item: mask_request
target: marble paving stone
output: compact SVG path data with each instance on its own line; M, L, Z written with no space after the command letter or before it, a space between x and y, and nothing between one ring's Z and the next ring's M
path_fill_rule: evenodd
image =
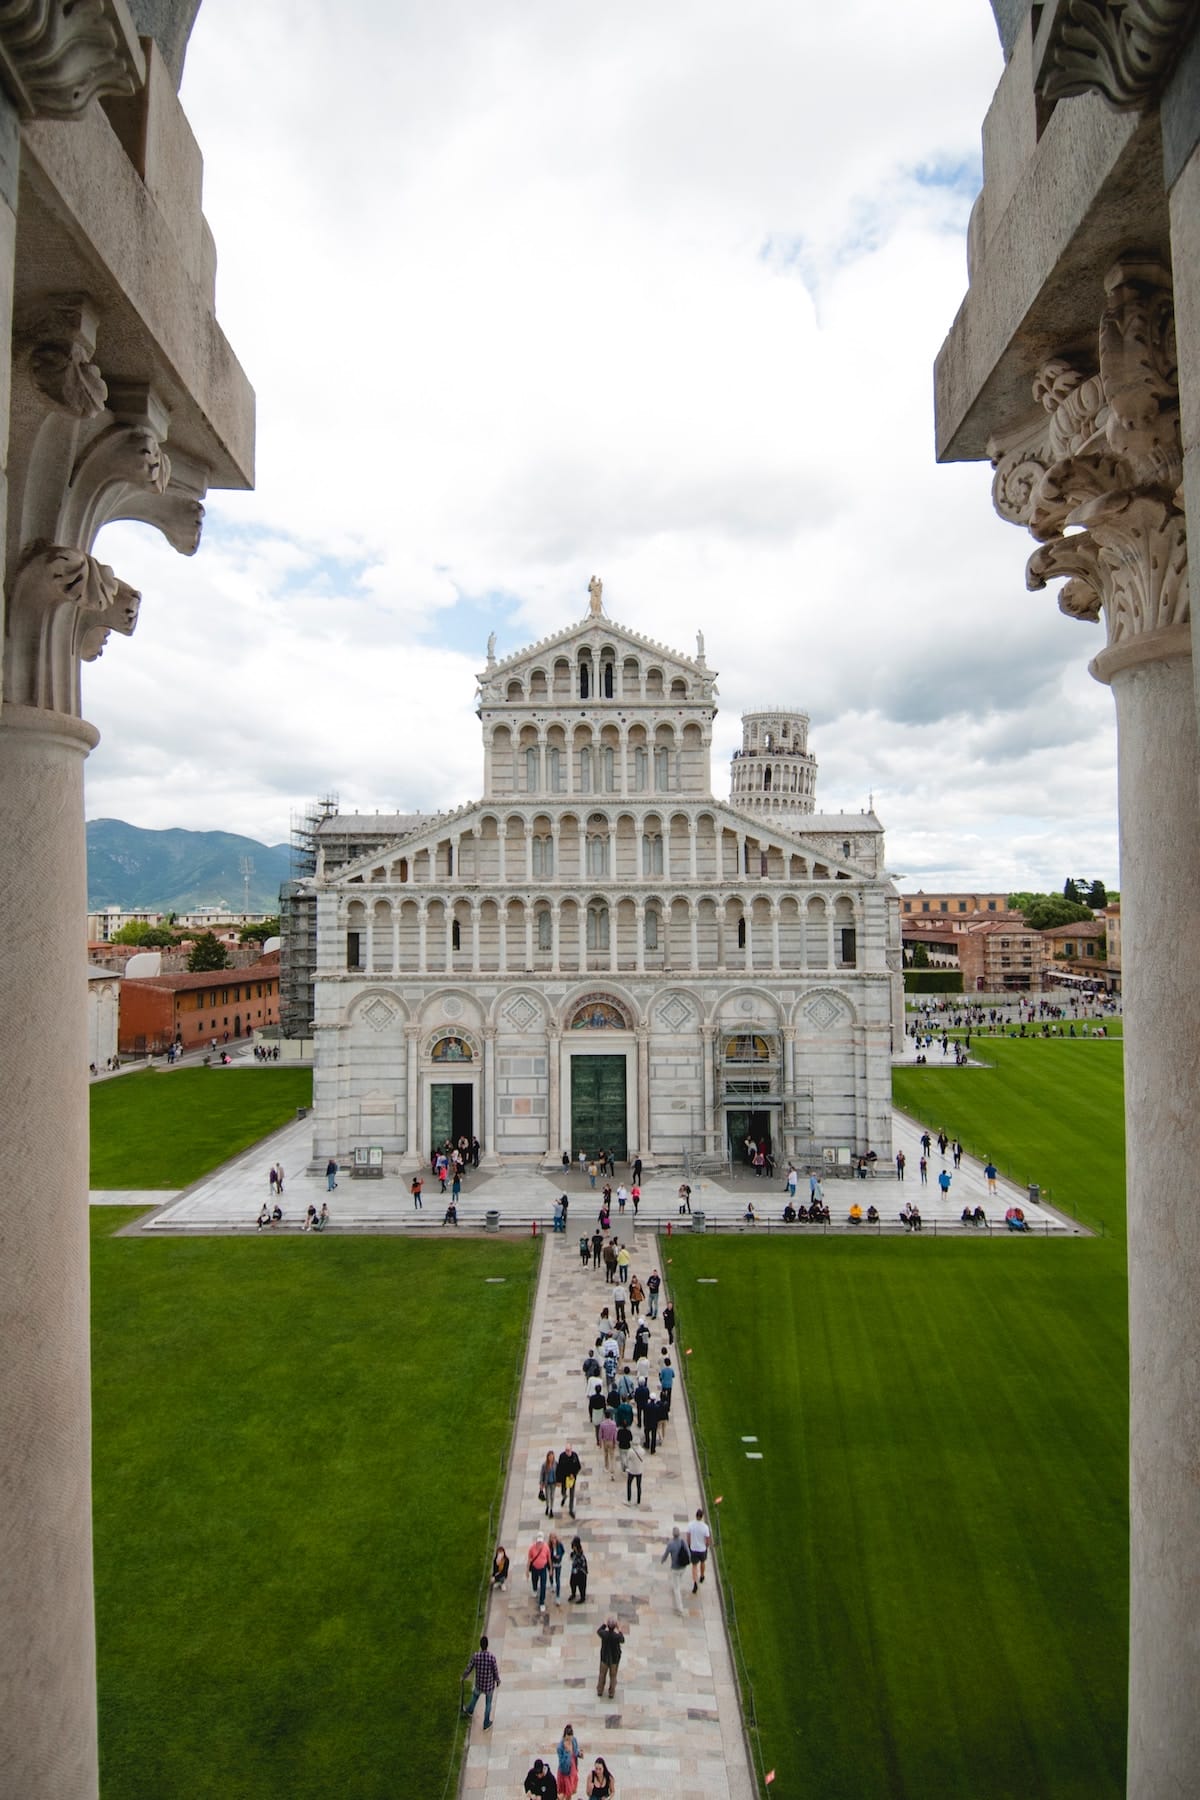
M695 1791L712 1800L729 1800L756 1793L721 1615L715 1566L699 1597L685 1591L685 1614L675 1614L661 1554L674 1526L690 1520L701 1497L681 1372L676 1384L670 1426L656 1456L643 1455L643 1506L627 1505L625 1478L606 1475L587 1417L581 1365L606 1299L603 1271L582 1270L574 1239L550 1236L545 1243L500 1534L515 1567L506 1592L492 1596L486 1626L500 1664L502 1683L492 1732L473 1722L461 1791L486 1800L493 1790L516 1794L535 1756L550 1757L566 1721L572 1721L586 1759L601 1753L615 1771L625 1800ZM582 1607L563 1602L538 1619L523 1565L535 1532L553 1529L567 1542L577 1531L589 1559L588 1596ZM547 1519L536 1498L537 1472L547 1450L560 1451L569 1440L584 1462L576 1493L576 1517ZM627 1636L614 1700L596 1697L600 1647L595 1630L611 1610ZM634 1268L644 1276L660 1262L660 1249L649 1232L633 1235ZM660 1329L652 1337L653 1363L664 1337Z

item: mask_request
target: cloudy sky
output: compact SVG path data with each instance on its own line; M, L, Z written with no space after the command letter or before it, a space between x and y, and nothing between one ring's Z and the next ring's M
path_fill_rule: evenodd
M720 683L713 786L724 794L742 709L778 701L809 711L823 809L877 807L901 886L1058 887L1068 872L1116 882L1114 738L1110 695L1085 673L1099 630L1060 616L1052 595L1025 593L1022 565L1033 544L991 512L988 468L934 464L930 367L965 290L964 232L979 177L979 127L1002 64L985 0L899 6L884 0L725 1L413 0L204 0L189 51L182 95L206 159L205 209L219 246L218 313L259 398L257 491L211 496L202 552L187 562L139 527L110 527L98 548L145 596L137 635L85 671L85 711L104 735L88 766L88 815L286 839L290 814L317 793L336 792L344 809L437 809L478 795L483 765L473 687L492 628L502 656L584 615L590 574L602 575L609 617L690 652L699 627Z

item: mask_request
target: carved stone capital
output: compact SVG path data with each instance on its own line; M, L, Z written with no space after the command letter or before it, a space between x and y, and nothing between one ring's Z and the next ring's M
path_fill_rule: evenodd
M123 13L110 0L0 0L0 70L23 118L70 119L79 116L96 97L132 95L145 81L145 61Z
M107 386L94 358L99 317L85 296L61 296L26 330L30 371L37 387L54 405L80 419L91 419L104 410L108 396Z
M83 551L63 546L40 547L24 562L12 585L7 612L4 669L4 702L80 717L79 662L98 655L112 628L130 636L135 628L140 597L110 570Z
M1038 35L1038 67L1034 83L1046 101L1097 91L1116 110L1138 110L1157 97L1196 16L1196 0L1055 0Z
M1027 584L1032 591L1065 576L1058 604L1065 613L1090 622L1104 618L1109 649L1145 640L1145 655L1156 655L1148 638L1186 623L1189 617L1186 529L1181 492L1182 462L1172 296L1168 271L1157 261L1128 258L1113 266L1105 280L1106 300L1098 321L1096 370L1080 366L1079 361L1058 357L1042 367L1032 384L1036 410L988 446L996 471L992 494L998 511L1011 522L1024 524L1041 545L1027 563ZM1093 668L1102 679L1105 663L1099 658Z

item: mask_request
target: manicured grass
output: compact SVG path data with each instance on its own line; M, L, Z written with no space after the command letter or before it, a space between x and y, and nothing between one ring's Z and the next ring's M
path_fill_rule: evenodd
M295 1117L297 1107L311 1105L312 1077L308 1068L254 1066L246 1068L195 1068L143 1072L93 1084L91 1091L91 1187L99 1189L182 1188Z
M668 1247L692 1401L706 1455L709 1498L721 1494L719 1558L733 1597L764 1767L777 1769L776 1793L849 1800L969 1795L975 1800L1116 1800L1124 1791L1127 1636L1127 1359L1119 1045L997 1044L994 1070L918 1069L898 1072L897 1100L920 1118L1052 1185L1062 1203L1105 1213L1118 1235L1086 1240L675 1238Z
M1017 1040L973 1037L972 1054L990 1066L958 1068L931 1063L893 1071L894 1103L935 1130L940 1126L961 1140L969 1154L994 1160L1000 1169L1020 1182L1037 1182L1059 1208L1089 1223L1100 1223L1123 1244L1125 1223L1123 1075L1123 1044L1117 1040Z
M511 1428L510 1411L537 1266L532 1242L413 1243L395 1238L160 1241L110 1237L127 1215L107 1209L93 1213L95 1519L103 1800L280 1800L326 1800L339 1793L369 1800L442 1793L454 1752L460 1671L477 1638L476 1599L490 1559L489 1506L498 1502Z

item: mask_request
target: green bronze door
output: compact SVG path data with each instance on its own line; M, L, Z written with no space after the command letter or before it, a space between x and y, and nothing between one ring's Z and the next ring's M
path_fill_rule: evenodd
M603 1148L610 1149L615 1158L626 1159L628 1154L626 1119L626 1064L624 1056L604 1055L578 1055L571 1058L571 1153L574 1161L582 1149L590 1158Z
M438 1148L453 1136L453 1085L448 1083L432 1083L430 1090L430 1150Z

